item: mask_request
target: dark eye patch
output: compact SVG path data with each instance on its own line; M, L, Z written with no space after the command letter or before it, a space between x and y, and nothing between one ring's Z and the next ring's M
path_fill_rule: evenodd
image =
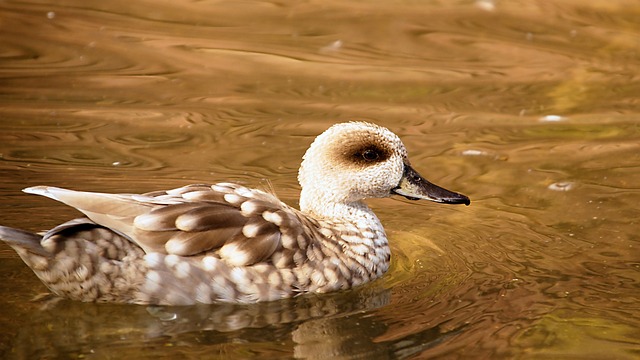
M380 155L378 151L375 149L367 149L363 151L361 155L364 160L369 161L374 161L378 159L379 159Z
M377 146L373 145L368 146L354 149L351 154L351 158L355 163L364 164L371 164L380 162L384 161L389 157L389 153L383 149Z

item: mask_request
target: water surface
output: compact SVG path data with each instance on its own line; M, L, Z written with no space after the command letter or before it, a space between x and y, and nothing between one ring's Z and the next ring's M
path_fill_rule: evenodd
M262 2L88 2L44 0L0 3L0 224L32 230L44 230L78 215L75 211L46 199L20 193L23 187L44 184L96 191L143 192L199 182L233 181L274 190L287 204L298 205L297 166L311 139L335 122L365 119L393 129L406 143L413 166L435 183L471 196L471 207L452 207L395 198L369 201L387 229L393 249L393 267L383 279L352 291L249 306L201 306L173 308L74 303L39 296L47 291L7 245L0 244L0 354L6 358L120 358L124 357L219 358L637 358L640 354L640 209L640 80L640 6L633 1L518 1Z

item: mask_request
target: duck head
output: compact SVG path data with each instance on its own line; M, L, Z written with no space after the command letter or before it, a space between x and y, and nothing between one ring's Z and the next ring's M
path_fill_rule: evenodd
M363 122L348 122L334 125L317 137L304 155L298 177L302 188L300 203L301 210L322 213L317 207L325 207L329 204L342 204L357 203L364 199L388 197L394 194L400 195L412 200L423 199L440 203L469 205L470 199L464 195L450 191L429 182L416 172L410 165L405 147L399 137L386 128Z

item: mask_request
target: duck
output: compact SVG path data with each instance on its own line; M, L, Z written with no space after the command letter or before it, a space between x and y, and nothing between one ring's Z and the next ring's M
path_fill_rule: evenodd
M143 194L117 194L77 191L49 186L35 186L24 189L25 193L46 196L76 209L85 216L69 221L41 234L0 225L0 238L12 248L50 291L58 297L87 302L127 303L149 305L191 305L199 303L252 303L277 300L312 293L325 293L353 288L380 278L389 268L391 253L386 233L379 219L363 200L398 195L411 200L422 199L444 204L471 204L468 197L433 184L420 175L410 164L405 146L397 135L388 129L368 122L352 121L333 125L314 139L303 157L297 176L301 189L298 210L282 202L272 193L234 183L195 184L164 191L155 191Z

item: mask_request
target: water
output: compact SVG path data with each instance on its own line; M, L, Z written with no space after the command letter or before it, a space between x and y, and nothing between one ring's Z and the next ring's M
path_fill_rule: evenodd
M640 81L640 9L634 1L563 1L358 2L108 2L97 4L72 1L2 2L0 10L0 224L34 230L47 229L78 214L52 201L20 193L22 187L44 184L99 191L142 192L199 182L234 181L275 190L284 201L295 206L299 189L295 178L300 158L313 137L335 122L360 118L389 127L405 140L413 165L431 181L471 196L471 207L453 207L394 199L370 201L392 240L393 268L382 280L352 291L251 306L205 306L170 308L77 303L36 297L47 290L8 247L0 243L0 354L6 358L120 358L124 357L221 358L602 358L631 359L640 356L640 238L638 234L640 191Z

